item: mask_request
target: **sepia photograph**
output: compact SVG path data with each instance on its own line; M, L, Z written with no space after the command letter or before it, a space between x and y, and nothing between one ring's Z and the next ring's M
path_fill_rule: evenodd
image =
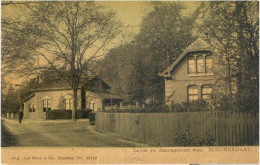
M60 1L1 1L1 137L2 163L12 164L31 163L97 163L241 163L259 163L259 1L64 1Z

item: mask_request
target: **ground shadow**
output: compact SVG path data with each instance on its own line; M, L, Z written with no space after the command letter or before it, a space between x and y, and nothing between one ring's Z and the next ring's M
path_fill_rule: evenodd
M3 124L3 120L1 123L1 147L8 147L15 146L17 143L17 139L13 134L9 132L5 125Z

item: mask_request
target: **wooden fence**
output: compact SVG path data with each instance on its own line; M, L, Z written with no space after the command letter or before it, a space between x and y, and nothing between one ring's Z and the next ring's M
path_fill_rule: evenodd
M214 113L204 112L194 112L172 113L114 113L98 112L96 115L96 125L97 129L103 132L109 132L114 133L129 139L150 144L154 146L174 146L175 144L176 134L189 128L193 137L206 138L213 138L215 141L215 145L220 146L230 146L253 145L259 145L259 113L254 114L252 113L245 113L223 112Z

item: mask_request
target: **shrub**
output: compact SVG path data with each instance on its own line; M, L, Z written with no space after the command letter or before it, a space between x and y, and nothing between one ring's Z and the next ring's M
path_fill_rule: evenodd
M187 111L192 112L198 112L205 111L209 111L209 107L208 103L204 100L203 99L199 99L199 100L194 101L190 103L183 103L187 110Z
M175 145L178 146L213 146L215 142L216 141L212 138L207 138L203 137L201 138L197 137L193 137L191 132L190 129L187 129L183 131L176 134L175 141Z
M234 100L234 99L229 96L223 95L217 98L219 99L216 100L216 104L215 106L216 110L233 110L234 108L234 104L233 106Z
M46 120L50 120L63 119L71 119L72 117L72 110L47 110L46 113ZM77 110L76 113L76 118L78 119L85 118L89 118L89 113L93 110Z
M149 105L148 105L144 111L148 113L151 112L151 113L155 112L153 113L158 112L156 113L161 112L165 112L163 113L168 112L170 112L170 108L164 104L151 104Z
M177 103L175 104L174 104L170 107L172 107L172 112L186 112L187 111L186 107L182 104Z

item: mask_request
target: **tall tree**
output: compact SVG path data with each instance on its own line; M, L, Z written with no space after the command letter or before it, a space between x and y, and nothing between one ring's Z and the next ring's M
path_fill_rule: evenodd
M167 68L180 56L183 51L190 43L194 41L194 37L193 35L197 13L193 13L190 15L185 15L185 6L180 2L152 2L153 10L145 16L142 22L140 32L136 38L137 45L143 48L145 52L143 56L144 62L143 66L145 74L145 82L144 86L146 87L145 92L148 99L158 103L164 102L164 82L162 78L158 76L158 73L161 72Z
M77 93L79 86L80 79L84 76L88 76L88 64L94 59L98 57L100 52L120 31L121 24L115 19L115 14L112 12L108 12L94 2L43 2L31 3L27 5L30 12L23 23L22 29L25 31L24 37L30 37L29 43L25 41L22 45L25 47L33 47L30 57L37 57L39 64L27 69L27 71L44 70L55 71L58 75L69 83L73 92L73 97L72 120L76 120L77 99Z
M187 46L192 42L193 42L194 38L192 34L194 29L197 13L193 13L191 16L187 16L182 12L186 9L181 2L155 2L151 4L154 6L152 11L146 15L142 22L141 27L140 33L137 38L140 44L144 46L149 48L152 52L158 56L161 56L161 58L164 62L164 67L169 67L178 57Z
M258 67L259 55L259 23L258 2L249 2L206 2L202 3L199 9L202 14L202 29L209 31L212 37L217 40L216 48L223 61L223 63L226 67L226 74L224 78L229 89L229 95L233 98L238 99L239 107L244 110L251 110L255 109L258 110L258 93L259 87L258 83L259 73ZM237 92L236 96L232 96L232 88L234 88L237 87ZM237 83L234 83L234 76Z
M110 80L115 88L120 89L121 93L131 96L133 98L127 100L137 100L141 101L150 100L151 102L156 104L164 102L164 82L162 78L158 76L158 73L169 67L172 63L193 40L193 30L195 23L196 14L187 17L183 12L185 8L180 2L151 2L153 9L144 18L141 24L141 28L139 34L136 35L131 43L119 45L119 46L108 53L104 60L103 72L108 73L103 75L113 75L117 78Z
M144 77L143 70L143 62L142 58L141 58L143 54L140 47L139 47L133 43L125 44L111 50L102 61L102 77L110 83L112 87L112 92L120 93L124 100L130 102L135 100L136 101L143 102L144 97L143 90L143 75Z

